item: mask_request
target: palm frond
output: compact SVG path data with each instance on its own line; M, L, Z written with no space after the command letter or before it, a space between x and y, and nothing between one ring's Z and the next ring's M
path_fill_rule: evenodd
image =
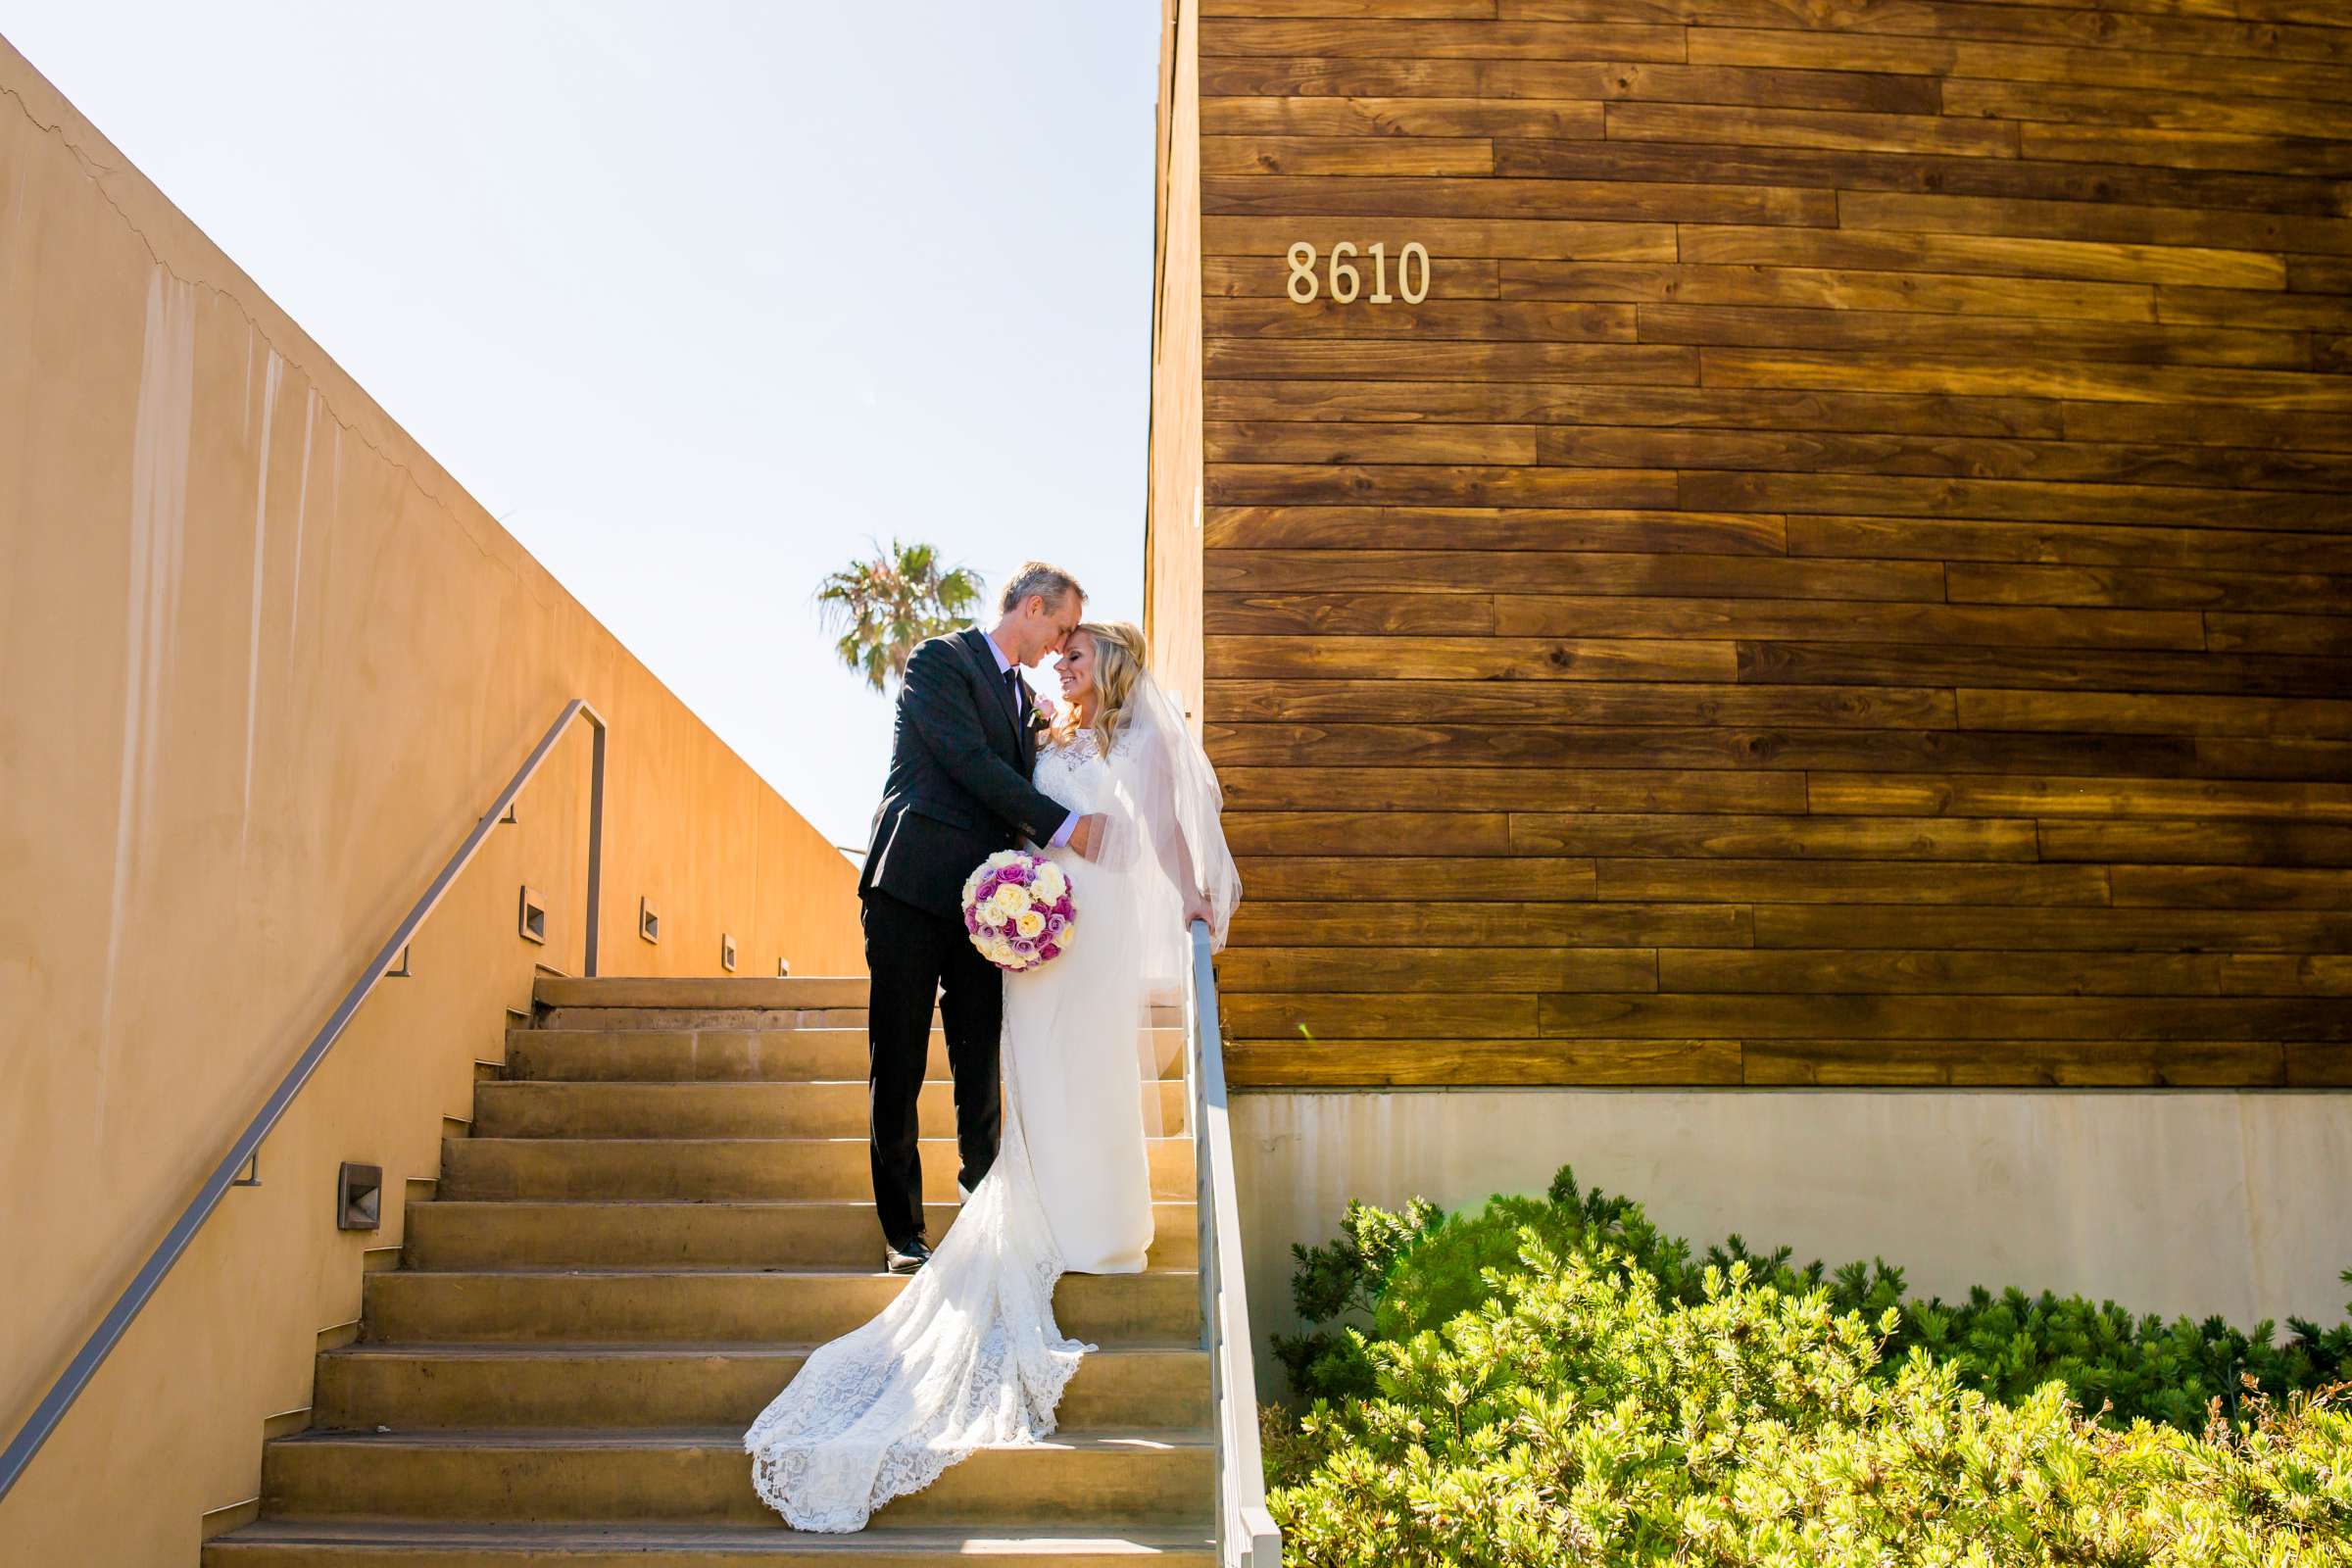
M840 661L879 693L901 679L913 648L924 639L969 625L983 588L979 576L961 564L942 570L936 546L921 542L907 544L894 538L886 551L876 544L874 557L854 562L822 578L813 596L821 627L836 635L835 652Z

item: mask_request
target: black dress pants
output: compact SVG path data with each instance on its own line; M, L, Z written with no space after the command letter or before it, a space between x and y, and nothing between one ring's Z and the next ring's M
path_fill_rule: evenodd
M886 1241L897 1247L924 1234L918 1149L918 1097L925 1072L935 992L947 1042L956 1117L961 1184L975 1189L995 1159L1000 1132L1000 1037L1003 1002L1001 972L975 950L960 919L933 913L872 888L863 895L861 918L869 976L869 1140L876 1209Z

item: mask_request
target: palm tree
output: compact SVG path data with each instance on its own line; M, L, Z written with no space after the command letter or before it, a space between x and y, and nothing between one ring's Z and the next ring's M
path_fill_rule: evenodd
M961 566L941 570L938 550L929 544L903 544L894 538L889 549L827 575L815 595L821 624L838 635L835 649L842 662L879 692L903 677L911 651L921 640L968 625L982 595L979 575Z

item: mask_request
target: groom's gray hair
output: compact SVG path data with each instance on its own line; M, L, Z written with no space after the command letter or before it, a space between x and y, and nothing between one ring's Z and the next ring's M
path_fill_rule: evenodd
M1040 561L1029 561L1018 567L1002 592L1000 610L1009 614L1030 596L1043 596L1049 610L1059 610L1072 594L1084 601L1084 591L1073 576L1061 568Z

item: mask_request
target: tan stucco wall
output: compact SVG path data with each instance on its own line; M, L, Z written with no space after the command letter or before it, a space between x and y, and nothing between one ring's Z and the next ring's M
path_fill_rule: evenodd
M1146 623L1154 674L1181 701L1197 725L1204 718L1201 630L1202 505L1202 427L1198 7L1162 0L1155 215L1157 221L1146 555Z
M721 930L736 936L743 974L861 972L850 864L624 650L285 316L12 50L0 42L0 1421L17 1426L394 924L569 697L588 697L612 721L603 944L606 973L716 973ZM416 943L414 979L387 981L262 1152L262 1188L234 1192L0 1512L0 1561L187 1565L205 1514L254 1495L265 1418L308 1405L316 1337L356 1316L364 1250L398 1244L404 1185L435 1176L444 1117L469 1114L474 1060L502 1054L502 1006L526 1007L535 959L576 973L582 945L587 741L575 729ZM343 1158L383 1164L389 1211L378 1234L332 1229L332 1174ZM552 900L553 941L539 950L514 934L516 888L526 880ZM650 894L664 917L660 947L637 939L636 903Z
M1703 1248L1737 1231L1754 1246L1791 1245L1800 1260L1881 1257L1903 1268L1912 1293L1956 1298L1976 1284L2052 1289L2167 1315L2218 1313L2241 1326L2293 1313L2335 1324L2352 1290L2336 1277L2352 1260L2352 1124L2340 1094L2280 1092L1846 1091L1525 1089L1357 1093L1251 1093L1236 1098L1233 1121L1252 1328L1258 1341L1297 1325L1289 1295L1291 1244L1327 1242L1351 1197L1393 1208L1419 1195L1450 1208L1478 1205L1491 1193L1541 1193L1561 1163L1573 1164L1580 1182L1636 1198L1662 1228ZM1281 1368L1261 1361L1261 1389L1280 1392Z

